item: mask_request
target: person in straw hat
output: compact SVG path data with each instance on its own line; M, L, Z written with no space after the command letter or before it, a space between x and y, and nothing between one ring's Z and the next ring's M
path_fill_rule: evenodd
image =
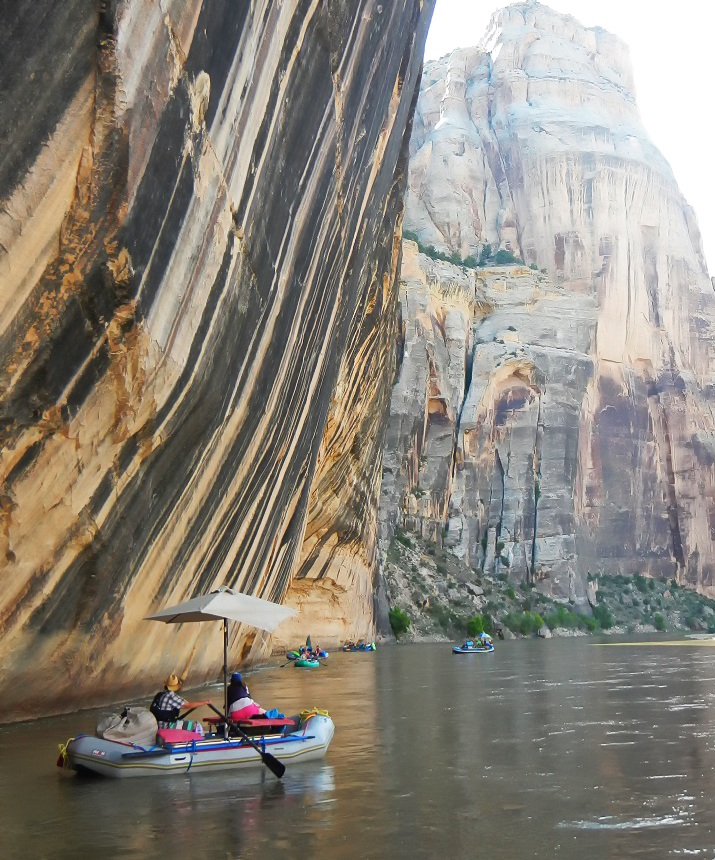
M156 694L150 707L151 712L157 720L159 728L169 728L173 726L178 718L181 708L193 708L210 703L207 701L189 702L178 694L184 680L172 672L165 681L163 690Z

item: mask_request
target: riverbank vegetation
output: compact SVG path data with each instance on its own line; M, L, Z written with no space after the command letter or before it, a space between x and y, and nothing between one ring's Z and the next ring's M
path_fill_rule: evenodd
M403 639L456 638L475 635L482 630L513 636L584 635L602 633L666 632L715 632L715 600L702 596L670 579L653 579L639 573L633 575L588 575L588 597L577 604L565 598L553 598L541 592L547 583L536 584L520 580L508 568L492 574L474 570L448 550L418 535L398 530L390 543L383 569L390 610L390 621L396 635Z

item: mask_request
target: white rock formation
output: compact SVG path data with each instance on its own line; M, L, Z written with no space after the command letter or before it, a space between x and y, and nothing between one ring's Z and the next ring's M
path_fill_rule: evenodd
M525 261L524 269L467 270L436 262L406 245L403 297L404 357L395 393L386 457L386 504L402 501L403 509L438 536L447 523L446 540L477 565L485 544L488 565L509 563L515 576L531 576L553 594L585 598L588 569L670 575L715 594L715 549L714 292L704 261L696 219L679 190L669 166L648 137L638 114L627 48L617 37L533 2L511 5L494 16L483 47L458 50L425 68L413 135L405 227L425 245L462 258L478 257L486 245L511 251Z

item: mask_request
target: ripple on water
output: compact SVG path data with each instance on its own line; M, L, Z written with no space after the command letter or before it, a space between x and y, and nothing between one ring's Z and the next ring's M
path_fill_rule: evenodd
M644 779L652 780L669 779L683 779L687 778L687 774L660 774L658 775L653 775L645 776Z
M687 824L683 818L670 815L626 820L620 820L612 816L605 816L592 820L580 820L568 822L560 822L557 826L563 829L606 830L638 830L653 827L666 827Z

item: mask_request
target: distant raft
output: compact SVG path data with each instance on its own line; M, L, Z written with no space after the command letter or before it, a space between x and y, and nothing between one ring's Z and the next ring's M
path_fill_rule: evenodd
M286 657L290 660L296 660L301 658L324 659L328 657L328 652L321 649L315 649L309 652L304 649L298 649L287 652Z
M474 640L467 640L460 646L453 646L452 651L457 654L488 653L494 651L494 647L491 638L488 634L482 633L476 636Z
M346 652L367 651L377 651L376 646L374 642L370 643L347 643L342 646L342 651Z

